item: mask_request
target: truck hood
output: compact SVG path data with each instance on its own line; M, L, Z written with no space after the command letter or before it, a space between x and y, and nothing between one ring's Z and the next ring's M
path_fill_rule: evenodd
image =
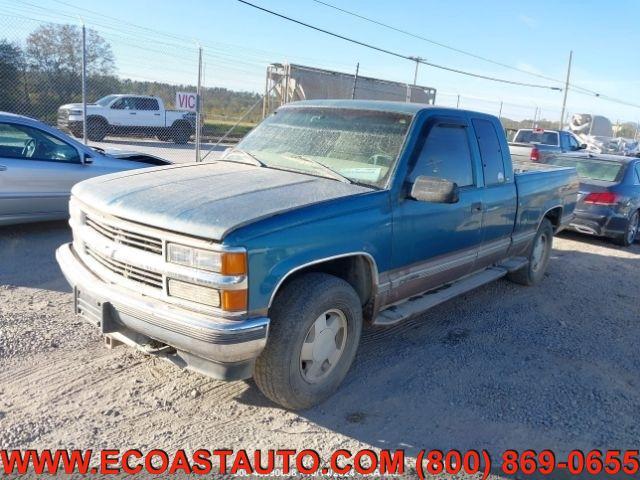
M290 172L230 162L209 162L198 164L189 164L130 171L98 177L79 183L72 190L72 194L82 202L99 211L129 220L164 229L208 239L220 241L231 231L255 221L298 208L325 201L371 191L372 189L328 179Z

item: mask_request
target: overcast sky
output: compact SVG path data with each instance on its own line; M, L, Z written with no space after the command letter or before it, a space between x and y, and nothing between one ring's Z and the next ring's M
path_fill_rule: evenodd
M361 74L405 82L413 82L414 63L337 39L283 20L232 0L183 0L179 2L162 0L111 0L107 2L81 2L77 0L0 0L0 36L20 41L41 22L79 23L80 19L97 30L112 44L119 75L134 78L195 84L197 59L196 42L203 46L205 54L205 85L262 92L266 65L271 62L291 62L351 72L359 61ZM631 103L640 104L640 64L638 58L640 3L634 0L602 2L594 0L538 0L534 1L460 0L453 2L417 0L326 0L326 2L440 43L514 67L560 80L565 78L569 51L575 51L571 83ZM250 0L254 3L328 30L407 55L424 57L431 62L484 75L549 86L562 86L557 82L543 79L483 61L348 15L311 0ZM469 77L421 65L417 83L437 88L440 103L452 105L461 95L463 107L498 113L500 101L505 102L503 113L514 118L532 117L535 107L542 108L542 117L558 120L563 94L546 89L512 86ZM640 120L640 109L569 91L568 111L604 114L613 120Z

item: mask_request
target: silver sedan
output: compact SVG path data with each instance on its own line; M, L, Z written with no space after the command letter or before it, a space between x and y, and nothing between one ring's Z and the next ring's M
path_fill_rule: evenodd
M34 119L13 114L0 112L0 225L50 220L64 219L68 217L68 204L71 187L78 182L93 177L110 173L156 165L166 165L171 163L160 158L133 152L96 150L86 146L58 130Z

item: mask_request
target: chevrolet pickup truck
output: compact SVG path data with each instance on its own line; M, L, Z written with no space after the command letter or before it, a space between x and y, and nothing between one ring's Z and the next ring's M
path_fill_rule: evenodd
M580 150L586 149L587 145L571 132L562 130L548 130L538 128L534 129L521 129L516 132L513 142L509 142L509 149L513 160L517 162L526 161L542 163L546 163L546 159L559 153L574 152Z
M154 136L163 141L172 141L179 144L186 144L195 131L195 114L188 111L172 110L166 109L161 98L143 95L115 94L106 96L87 106L87 136L90 141L101 141L109 135L134 135L152 137ZM59 129L70 132L77 137L83 136L83 107L81 103L61 105L58 110L57 124Z
M364 323L383 327L400 322L476 287L505 276L527 286L542 281L552 248L552 236L571 220L577 199L578 181L575 168L530 164L512 166L505 135L497 118L485 114L409 103L326 100L291 103L277 110L220 160L104 176L75 185L70 205L73 242L57 249L57 260L74 292L76 313L99 328L110 346L120 342L157 354L177 364L217 378L240 379L253 376L258 387L271 400L290 409L308 408L337 390L353 362Z

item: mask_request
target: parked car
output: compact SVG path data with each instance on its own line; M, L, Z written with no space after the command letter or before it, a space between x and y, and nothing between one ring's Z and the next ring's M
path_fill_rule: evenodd
M320 402L339 386L355 357L363 321L383 326L397 323L490 281L506 276L519 283L532 286L543 279L555 232L569 223L575 207L578 185L575 169L525 163L514 169L499 119L485 114L410 103L338 100L295 102L280 108L218 161L163 168L140 174L125 173L87 181L74 187L71 206L74 241L57 249L57 260L76 293L76 313L100 328L109 343L122 342L161 353L179 364L217 378L236 379L252 376L266 397L288 408L305 408Z
M545 163L546 157L560 153L576 151L586 149L587 145L571 132L560 130L532 129L520 129L515 134L514 141L509 143L509 150L514 161L527 161Z
M586 154L560 155L549 158L548 162L553 165L575 167L580 178L580 186L575 216L568 228L586 234L611 238L620 245L629 246L637 239L639 230L640 202L640 159L614 155Z
M186 144L195 131L195 114L188 111L172 110L166 109L161 98L152 96L120 94L115 94L106 96L87 106L87 135L89 140L100 141L110 135L136 135L157 138L164 141L173 141L180 144ZM58 111L58 128L67 131L80 138L83 134L83 108L81 103L62 105Z
M151 166L167 165L171 163L156 157L135 152L117 151L106 152L92 149L76 141L60 131L34 119L7 113L0 112L0 225L49 220L63 219L69 216L68 205L71 188L77 182L100 175Z

